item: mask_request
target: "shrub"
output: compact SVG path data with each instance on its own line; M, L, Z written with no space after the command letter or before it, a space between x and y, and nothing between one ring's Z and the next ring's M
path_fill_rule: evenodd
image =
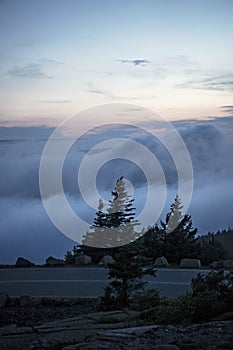
M232 317L233 303L233 272L226 273L223 271L212 271L206 275L200 274L192 280L192 284L193 292L187 293L177 299L159 298L155 291L149 291L145 293L144 304L143 303L143 295L132 305L136 306L137 310L143 310L133 318L140 323L142 321L147 324L153 323L164 324L172 324L181 323L185 324L190 323L210 321L227 313L227 318Z
M212 292L216 294L218 301L222 302L226 302L232 310L233 304L233 270L225 274L224 270L214 271L214 270L206 275L199 273L196 278L193 278L192 281L193 294L195 296L201 293L207 292Z
M131 303L131 308L135 309L133 310L142 311L151 308L153 308L159 305L161 301L161 298L158 291L154 289L148 289L143 293L137 294Z
M139 322L142 321L146 324L156 323L159 324L179 323L181 321L182 317L182 313L180 313L180 306L178 301L173 299L164 298L160 298L160 302L157 306L149 308L145 310L144 310L134 317L135 320L136 318Z
M208 321L212 319L212 318L221 313L226 311L226 305L222 305L219 301L215 292L213 291L204 291L196 295L192 294L187 294L184 296L179 298L179 305L182 312L183 318L184 323Z

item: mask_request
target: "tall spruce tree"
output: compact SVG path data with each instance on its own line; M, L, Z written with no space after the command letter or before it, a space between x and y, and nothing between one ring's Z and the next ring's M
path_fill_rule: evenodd
M120 307L124 307L129 305L130 299L136 291L142 290L146 282L141 280L143 275L148 274L155 275L154 269L148 268L148 264L152 261L144 256L142 246L133 241L138 238L140 234L136 231L136 227L141 224L135 218L135 209L133 206L134 199L127 192L124 179L123 176L116 181L115 189L112 192L113 199L109 201L109 205L105 212L102 200L99 205L93 224L84 237L82 243L86 245L106 248L119 247L111 251L115 262L108 264L108 276L111 281L109 285L105 290L105 294L102 301L105 308Z
M134 213L135 208L133 206L134 199L128 194L126 189L125 186L125 182L123 176L116 181L116 185L114 191L112 191L112 193L113 199L109 201L109 206L107 210L107 213L108 227L116 227L123 226L126 224L130 223L134 223L134 226L136 226L135 217L135 211Z
M135 218L135 209L133 206L134 199L126 191L124 178L122 177L117 180L115 188L112 192L113 199L109 201L109 205L105 212L104 209L104 205L102 200L100 200L98 210L94 219L93 225L89 229L89 230L83 238L82 244L94 247L105 248L109 248L116 247L127 244L134 241L140 234L134 229L140 224Z
M199 246L196 235L197 229L193 228L191 216L187 214L183 215L182 210L183 206L182 205L181 200L177 194L175 199L170 208L170 210L166 216L165 222L161 221L160 234L162 238L164 247L164 254L170 263L178 263L183 258L194 258L198 256L199 250Z

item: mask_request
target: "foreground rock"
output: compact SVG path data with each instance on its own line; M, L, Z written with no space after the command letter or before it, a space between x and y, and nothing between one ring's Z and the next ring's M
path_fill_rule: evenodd
M182 259L180 263L180 267L183 268L200 268L201 266L201 261L198 259Z
M76 350L80 349L93 350L99 349L124 350L175 350L223 350L232 349L233 339L232 331L233 323L231 320L226 322L213 322L204 324L187 326L147 326L113 330L109 330L98 332L86 340L86 342L79 343L64 347L63 350Z
M47 323L39 326L29 327L18 327L14 324L0 328L0 350L7 350L48 349L59 344L65 344L83 342L89 336L94 335L99 331L114 329L118 327L121 328L125 325L121 320L127 318L131 313L129 312L117 312L100 313L102 312L89 314L69 319ZM107 320L114 320L114 324L101 323L101 318L106 315L110 318Z
M36 265L30 261L29 260L22 257L18 257L20 258L17 258L17 260L15 264L16 267L30 267Z
M161 326L153 325L137 327L132 327L132 321L129 321L129 317L132 316L132 312L126 312L117 311L113 312L100 312L81 316L59 321L47 323L39 326L29 327L19 327L12 325L0 328L0 350L55 349L71 350L84 349L88 350L105 349L118 350L116 349L137 350L199 350L223 350L232 349L233 339L232 329L233 325L233 321L216 322L212 322L204 324L185 326Z
M162 257L158 257L155 261L154 266L157 267L168 267L169 265L168 261L167 260L163 255Z

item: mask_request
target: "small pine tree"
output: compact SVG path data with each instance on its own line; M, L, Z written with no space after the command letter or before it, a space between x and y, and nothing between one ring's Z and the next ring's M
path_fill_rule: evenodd
M75 259L74 256L71 251L67 251L64 258L66 264L71 265L75 263Z
M75 258L79 256L83 251L82 250L82 246L80 245L76 245L75 247L74 245L72 251L67 251L65 255L64 259L66 263L67 264L71 265L75 264Z
M147 282L142 279L143 276L149 274L155 277L156 272L153 268L149 267L151 260L146 258L141 249L140 245L135 242L123 247L118 249L117 253L114 254L114 262L108 265L108 277L111 281L105 290L105 294L102 298L102 306L106 309L116 309L129 306L132 299L136 294L144 291L144 288Z

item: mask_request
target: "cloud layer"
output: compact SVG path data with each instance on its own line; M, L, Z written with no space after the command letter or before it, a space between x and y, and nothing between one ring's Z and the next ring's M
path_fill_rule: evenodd
M71 249L74 243L57 230L55 226L51 223L43 207L40 196L38 171L42 152L47 140L53 129L44 127L22 128L15 127L13 128L0 128L1 141L0 145L1 165L0 182L1 204L0 263L14 263L18 255L22 255L37 262L43 262L48 255L63 256L67 249ZM212 230L222 229L233 225L231 209L233 197L232 181L233 171L232 153L233 140L232 117L201 121L183 121L173 123L181 135L190 153L194 170L194 191L189 210L192 216L194 223L199 229L200 234ZM119 126L108 130L98 130L76 142L68 154L64 163L63 174L63 186L69 203L73 209L82 219L91 223L95 211L86 204L81 197L77 184L77 174L80 161L89 149L102 140L117 136L130 137L143 144L155 154L161 164L166 177L168 194L162 216L163 218L177 191L177 176L174 164L166 149L158 140L148 134L137 133L129 128L125 129ZM117 178L123 175L134 185L134 192L135 204L138 214L145 204L147 193L147 185L145 176L141 170L134 164L125 160L114 159L115 150L111 152L114 160L105 164L100 170L97 177L97 190L108 201ZM122 157L129 151L122 147ZM53 185L52 179L48 179L51 183L51 190ZM157 199L155 189L155 204ZM155 188L159 185L155 183Z

